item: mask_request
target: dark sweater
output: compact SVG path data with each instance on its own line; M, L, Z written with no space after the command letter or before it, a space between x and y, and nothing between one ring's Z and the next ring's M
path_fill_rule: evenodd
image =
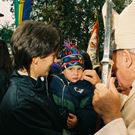
M62 135L62 130L58 113L57 109L51 99L47 96L46 92L45 83L43 82L39 79L37 81L33 79L28 76L24 76L20 75L16 72L14 72L10 80L10 85L1 103L0 108L0 133L4 135L5 134L10 135L20 135L18 134L26 135L24 134L33 135Z
M9 81L10 74L8 73L7 72L7 71L1 68L0 69L0 103L4 95L7 90Z

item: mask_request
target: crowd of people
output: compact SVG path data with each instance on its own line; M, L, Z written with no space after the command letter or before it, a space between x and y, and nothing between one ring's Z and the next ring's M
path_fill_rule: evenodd
M118 135L134 135L135 131L135 112L133 108L135 101L135 32L135 0L133 0L131 4L124 9L117 17L115 28L114 36L116 47L113 51L112 59L114 63L112 70L113 75L110 79L108 88L103 84L99 74L92 67L91 62L86 52L80 50L75 46L68 42L62 47L60 43L60 34L54 26L39 22L28 20L19 25L13 34L10 42L13 57L13 61L10 57L7 45L4 40L0 40L0 117L0 133L4 135L11 134L17 135L18 134L28 134L32 135L36 134L45 135ZM103 121L101 128L97 128L99 116ZM118 86L114 85L117 78ZM58 63L57 56L59 53L59 61Z

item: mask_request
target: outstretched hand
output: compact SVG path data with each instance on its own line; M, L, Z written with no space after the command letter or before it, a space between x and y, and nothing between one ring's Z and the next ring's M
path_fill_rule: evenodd
M101 81L96 71L94 70L84 70L82 77L82 80L86 80L94 85L95 85L100 82L101 82Z
M94 92L93 101L93 105L95 110L103 119L105 123L106 124L112 121L113 120L121 117L120 108L121 110L120 98L119 94L114 84L114 78L111 78L110 81L109 85L109 89L107 89L103 83L99 83L95 85L96 88Z

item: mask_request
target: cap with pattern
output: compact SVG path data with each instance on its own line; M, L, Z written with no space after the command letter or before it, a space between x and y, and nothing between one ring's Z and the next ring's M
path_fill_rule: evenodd
M66 43L65 45L64 43L64 48L63 49L60 53L61 63L61 68L63 69L67 68L71 66L74 66L79 65L83 67L84 66L84 62L83 57L81 54L81 51L76 48L76 47L71 45L70 43Z

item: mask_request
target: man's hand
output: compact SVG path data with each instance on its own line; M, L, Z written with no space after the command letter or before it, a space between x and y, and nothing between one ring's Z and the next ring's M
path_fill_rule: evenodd
M106 88L104 84L100 83L96 84L96 88L94 92L93 101L93 105L95 110L103 119L105 124L106 124L112 121L113 120L121 117L121 113L120 112L121 106L119 94L114 84L114 80L112 77L110 80L109 89Z
M101 82L101 81L98 75L95 70L84 70L82 77L82 80L86 80L93 84L94 85L100 82Z

